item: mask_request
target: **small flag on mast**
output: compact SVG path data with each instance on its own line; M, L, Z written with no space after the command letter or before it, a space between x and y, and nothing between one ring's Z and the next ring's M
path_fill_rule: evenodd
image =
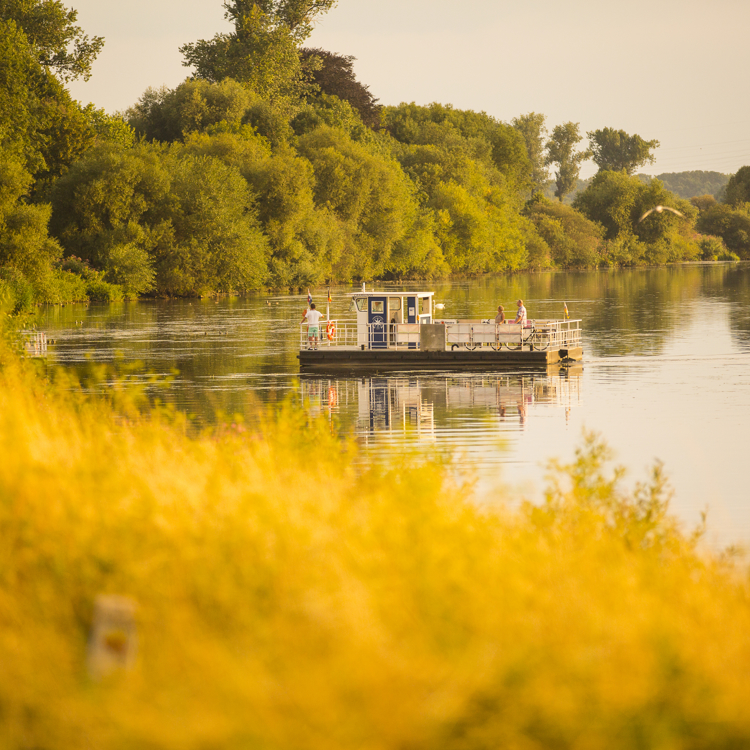
M331 294L330 289L330 287L328 287L328 295L327 300L329 303L332 302Z
M569 313L566 302L564 302L564 311L565 319L569 319Z
M308 301L308 305L309 307L312 303L312 299L309 288L308 289L307 295Z

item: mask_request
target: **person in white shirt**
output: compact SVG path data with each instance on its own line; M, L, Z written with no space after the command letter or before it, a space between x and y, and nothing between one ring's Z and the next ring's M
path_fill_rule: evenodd
M517 303L518 311L517 316L513 322L514 324L518 324L525 325L527 318L527 312L522 300L518 298Z
M316 310L316 305L312 302L304 314L301 322L307 322L308 326L308 349L318 349L319 327L320 320L323 316L323 314Z

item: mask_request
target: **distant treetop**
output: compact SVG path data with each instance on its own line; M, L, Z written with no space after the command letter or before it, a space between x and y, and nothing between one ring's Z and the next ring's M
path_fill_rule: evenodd
M598 166L600 171L624 171L629 175L634 175L637 169L647 163L653 163L655 158L650 151L660 146L658 140L645 141L638 134L630 135L622 130L615 130L610 127L586 133L590 142L591 157Z
M357 80L353 70L353 64L356 58L352 56L342 55L327 51L320 48L303 48L300 52L300 57L304 62L311 61L315 58L319 61L320 67L313 65L309 66L313 80L324 94L334 95L350 103L359 113L364 123L373 128L379 124L381 106L369 90L368 86L363 84Z
M61 80L66 82L81 77L86 81L90 78L92 65L104 44L103 37L86 35L80 27L76 25L77 11L67 8L58 0L0 0L0 20L12 21L22 30L35 52L40 64L52 70Z

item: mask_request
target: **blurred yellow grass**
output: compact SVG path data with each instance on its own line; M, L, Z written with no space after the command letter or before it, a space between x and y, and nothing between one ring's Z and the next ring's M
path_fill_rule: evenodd
M355 470L352 446L330 436L327 426L286 407L257 433L231 429L195 438L158 414L126 418L110 404L42 383L6 354L0 388L0 747L45 750L129 748L326 748L519 748L737 748L750 746L750 604L747 573L719 556L697 550L666 513L661 476L630 496L602 468L607 451L592 437L584 444L574 465L554 469L546 505L478 507L440 463ZM95 598L99 593L129 596L138 603L139 651L134 669L94 682L86 672L86 651Z

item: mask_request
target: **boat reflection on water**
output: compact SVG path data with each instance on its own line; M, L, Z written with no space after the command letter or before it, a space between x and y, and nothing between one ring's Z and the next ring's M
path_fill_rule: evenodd
M459 448L491 443L496 445L498 433L522 430L536 409L546 407L560 412L560 417L567 420L571 409L581 405L581 365L570 368L556 368L546 373L485 374L423 373L347 378L301 377L301 394L308 411L314 415L331 415L344 430L354 432L363 444L390 442L418 444L441 442L453 443L463 433Z

